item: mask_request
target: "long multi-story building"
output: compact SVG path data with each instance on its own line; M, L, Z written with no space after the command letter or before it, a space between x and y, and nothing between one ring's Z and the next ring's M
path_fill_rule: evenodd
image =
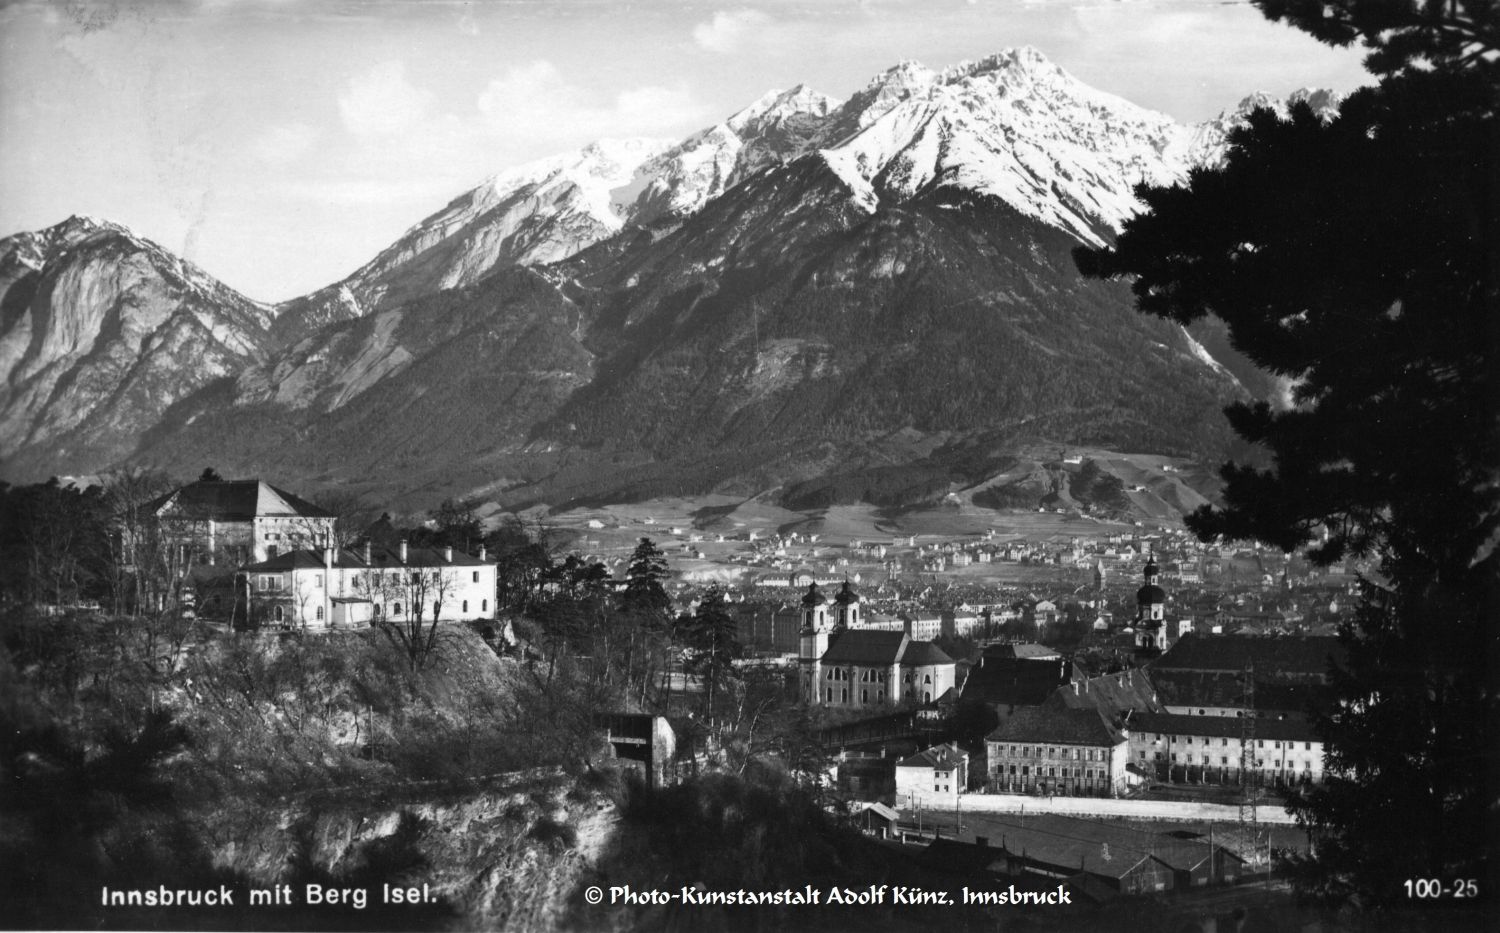
M488 560L483 546L476 557L449 548L409 548L404 541L396 549L374 547L367 542L361 549L301 549L242 567L237 577L234 617L237 623L319 629L362 626L384 621L490 619L495 617L496 564Z

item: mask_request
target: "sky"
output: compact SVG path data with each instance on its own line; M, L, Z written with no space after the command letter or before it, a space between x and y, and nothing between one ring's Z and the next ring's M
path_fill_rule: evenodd
M1347 91L1370 81L1357 50L1330 48L1262 16L1247 3L1204 0L784 0L738 3L590 0L136 0L71 0L66 4L0 1L0 236L44 228L80 213L125 224L256 300L282 301L342 279L424 217L504 168L611 137L680 138L721 120L771 90L802 84L843 99L904 58L936 68L1029 44L1086 83L1187 122L1209 119L1257 89L1281 95L1305 86Z

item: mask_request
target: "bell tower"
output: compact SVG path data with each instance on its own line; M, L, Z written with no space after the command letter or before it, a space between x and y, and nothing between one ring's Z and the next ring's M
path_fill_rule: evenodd
M1168 648L1169 633L1165 620L1166 593L1159 583L1160 570L1154 560L1154 556L1150 556L1144 569L1144 584L1137 592L1137 614L1135 620L1137 650L1142 652L1159 653Z
M859 596L852 588L847 578L834 598L835 608L835 628L840 630L851 628L857 628L861 620L861 608Z
M819 693L821 676L821 659L827 650L833 622L828 609L828 601L814 581L801 601L802 626L800 633L799 662L802 672L805 701L816 706L822 699Z

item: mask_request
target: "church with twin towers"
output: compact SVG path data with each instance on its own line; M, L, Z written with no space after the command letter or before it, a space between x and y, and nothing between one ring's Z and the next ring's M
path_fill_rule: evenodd
M799 653L803 698L807 704L835 709L874 710L929 704L955 697L945 696L955 690L955 662L934 643L912 639L908 632L864 629L859 597L847 579L830 601L814 582L802 598Z

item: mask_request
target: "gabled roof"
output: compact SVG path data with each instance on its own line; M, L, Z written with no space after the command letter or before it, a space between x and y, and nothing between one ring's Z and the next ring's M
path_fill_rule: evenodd
M968 756L954 745L950 743L922 750L898 762L896 767L934 768L946 770L966 768Z
M171 515L200 520L229 521L249 521L257 517L334 518L332 513L293 494L259 480L237 480L209 481L201 480L186 485L145 505L143 510L150 515Z
M1049 743L1101 747L1110 747L1125 741L1125 737L1105 720L1104 715L1096 708L1070 709L1052 705L1020 708L985 738L988 742L1000 742Z
M1067 708L1098 708L1111 715L1127 710L1158 712L1165 712L1165 706L1157 699L1156 690L1144 670L1134 669L1128 671L1077 680L1057 688L1047 702Z
M1158 696L1164 705L1182 707L1223 707L1237 708L1245 705L1245 692L1241 673L1225 671L1214 672L1176 669L1160 669L1153 665L1151 677L1158 689ZM1304 714L1310 709L1326 709L1334 703L1333 687L1318 683L1284 683L1268 682L1262 678L1271 674L1257 669L1255 680L1255 708L1261 712L1272 711Z
M1005 706L1034 706L1042 704L1058 686L1066 682L1065 666L1060 659L1002 658L985 656L979 665L971 669L962 691L961 702Z
M954 663L950 657L935 645L929 642L912 640L905 632L864 629L845 629L832 635L828 648L820 660L825 664L854 664L867 666L901 664L911 666L928 666Z
M1032 863L1059 871L1091 873L1100 877L1122 879L1144 862L1157 861L1144 847L1118 839L1104 838L1089 832L1067 831L1038 823L1029 815L1023 823L1019 820L1005 820L989 829L990 844ZM1163 870L1170 870L1163 864Z
M1336 638L1320 636L1283 635L1277 636L1203 635L1197 633L1185 635L1151 665L1154 670L1243 671L1248 663L1252 663L1258 676L1278 674L1324 675L1328 672L1329 659L1342 660L1344 653Z
M843 664L888 665L897 663L909 638L904 632L860 629L847 629L832 635L829 647L821 659L824 664Z
M907 642L906 646L899 659L902 664L912 666L925 666L955 663L951 657L935 644L931 642L912 640Z

